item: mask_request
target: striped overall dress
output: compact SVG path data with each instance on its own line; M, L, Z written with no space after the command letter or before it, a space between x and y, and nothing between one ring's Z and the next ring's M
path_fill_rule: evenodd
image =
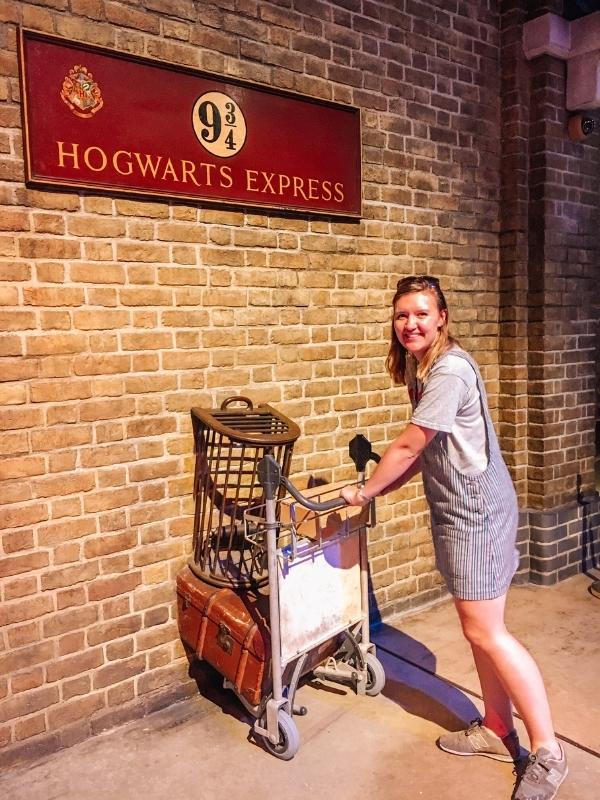
M456 468L448 456L446 442L448 435L440 430L421 455L424 488L430 511L436 565L452 595L465 600L491 599L506 593L519 562L519 554L515 547L518 518L517 500L513 484L501 453L488 409L484 384L476 364L468 354L459 349L453 349L451 354L465 359L475 371L485 425L488 451L488 465L481 474L465 475Z

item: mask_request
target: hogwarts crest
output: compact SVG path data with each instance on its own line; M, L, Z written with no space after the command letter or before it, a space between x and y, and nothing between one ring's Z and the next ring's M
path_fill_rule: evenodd
M103 107L103 99L99 86L93 79L91 72L85 66L75 65L63 81L60 96L67 105L77 116L85 118L91 117Z

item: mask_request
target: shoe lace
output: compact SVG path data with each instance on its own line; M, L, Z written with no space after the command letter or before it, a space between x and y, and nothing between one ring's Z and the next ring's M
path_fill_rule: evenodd
M537 784L544 776L544 771L547 773L551 770L541 761L538 758L535 753L530 753L528 757L528 762L522 777L522 781L527 780Z
M482 724L481 718L476 718L470 722L468 727L465 732L465 736L469 736L480 728Z

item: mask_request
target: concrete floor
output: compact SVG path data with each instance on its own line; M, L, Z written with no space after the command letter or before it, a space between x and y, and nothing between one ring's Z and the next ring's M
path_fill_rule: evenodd
M301 738L300 750L291 762L278 761L248 738L249 720L231 693L221 691L219 678L209 669L201 669L203 694L27 766L16 767L0 776L0 797L15 800L229 800L254 797L275 797L293 800L315 796L336 800L382 799L463 800L471 795L481 800L509 800L514 786L513 766L482 758L463 759L440 752L433 743L442 731L460 728L479 712L478 683L450 601L384 625L375 636L388 679L383 694L375 698L359 697L339 686L310 683L300 688L297 701L309 707L308 716L296 718ZM600 682L600 599L588 593L592 578L580 575L552 588L514 587L509 596L508 621L511 628L535 656L545 676L558 731L569 757L570 773L559 793L560 800L597 800L600 794ZM523 744L527 744L522 724L518 722Z

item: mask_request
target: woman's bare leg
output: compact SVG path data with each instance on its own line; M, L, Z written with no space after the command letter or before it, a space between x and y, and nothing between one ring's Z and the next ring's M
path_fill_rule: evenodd
M491 660L481 648L475 645L471 645L474 659L480 683L484 705L484 715L483 724L489 729L495 732L500 738L504 738L514 727L512 705L510 698L498 676Z
M464 634L474 650L483 653L486 659L475 660L479 672L481 666L484 679L482 693L488 692L487 702L492 706L495 698L499 705L491 714L505 722L506 706L491 675L490 666L495 673L498 681L522 718L530 739L530 746L533 753L543 746L559 758L561 751L556 739L544 684L536 662L527 651L507 630L504 621L506 594L495 599L470 601L454 598Z

